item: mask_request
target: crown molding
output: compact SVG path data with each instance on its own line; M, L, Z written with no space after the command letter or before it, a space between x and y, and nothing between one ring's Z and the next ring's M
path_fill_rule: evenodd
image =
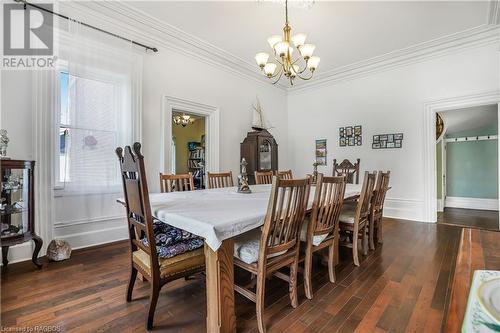
M316 87L322 86L371 74L403 66L410 64L424 61L444 55L475 47L478 47L499 42L500 30L499 25L482 25L477 27L453 34L418 44L402 49L335 69L319 73L314 81L310 81L288 89L289 92L297 92Z
M235 55L137 9L130 4L120 1L104 1L81 2L75 1L68 2L64 1L59 3L61 8L75 12L81 17L96 23L110 31L123 33L142 42L158 47L160 52L164 49L168 49L239 76L289 92L298 92L391 69L426 60L470 48L482 46L494 43L498 43L500 31L498 24L487 24L439 38L414 45L378 56L334 69L317 73L312 81L298 82L294 87L280 82L273 86L266 77L261 74L255 65L248 62ZM488 21L498 22L500 13L500 0L491 0Z
M496 25L500 24L500 0L490 0L490 3L488 17L488 23L491 24Z
M105 1L80 2L76 1L58 3L62 9L76 14L80 17L99 24L114 32L118 31L144 43L148 43L158 48L160 53L163 49L168 49L239 76L268 85L270 80L262 74L256 66L214 45L150 15L122 1ZM286 90L288 86L283 84L273 85L282 90Z

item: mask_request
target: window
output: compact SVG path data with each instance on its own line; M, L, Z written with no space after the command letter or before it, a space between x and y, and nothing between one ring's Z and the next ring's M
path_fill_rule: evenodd
M59 143L57 148L56 161L57 170L56 181L56 187L71 191L84 192L98 192L119 190L120 183L118 165L114 151L117 146L124 142L130 142L130 123L124 119L128 117L119 114L122 105L121 101L124 94L124 89L119 80L110 80L106 77L97 75L90 75L93 77L81 77L70 74L66 71L60 71L59 76L60 108L58 115L58 127Z

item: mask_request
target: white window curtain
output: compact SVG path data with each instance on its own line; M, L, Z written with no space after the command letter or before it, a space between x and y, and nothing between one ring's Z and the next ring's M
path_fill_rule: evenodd
M140 138L141 78L142 69L140 56L130 43L88 28L71 20L68 25L68 33L63 37L64 41L60 54L64 64L59 70L61 98L57 119L59 136L56 161L59 168L56 180L58 187L66 192L85 193L108 193L119 192L121 188L117 159L114 152L117 146L129 145Z

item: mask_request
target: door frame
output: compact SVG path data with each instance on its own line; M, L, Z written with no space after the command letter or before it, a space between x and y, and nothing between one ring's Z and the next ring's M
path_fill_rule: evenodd
M213 106L166 95L162 95L161 129L160 158L160 169L164 173L171 173L173 163L171 154L172 138L172 114L174 110L181 111L191 114L205 117L205 138L206 142L205 167L205 172L218 172L220 160L219 137L219 133L220 111L218 107Z
M478 106L493 104L499 104L500 100L500 91L496 90L473 94L435 100L424 103L424 130L423 134L424 146L423 156L424 166L424 220L430 222L437 222L437 191L436 186L437 182L436 157L436 130L435 126L436 118L436 113L449 110Z

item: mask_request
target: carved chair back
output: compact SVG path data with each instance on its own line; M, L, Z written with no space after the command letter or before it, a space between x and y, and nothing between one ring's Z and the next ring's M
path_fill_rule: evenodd
M164 174L160 173L160 188L162 193L168 192L181 191L194 191L194 183L193 176L191 172L187 174L180 174L176 175Z
M354 184L359 184L360 161L359 157L354 164L347 159L344 159L339 165L336 159L333 160L333 176L338 176L347 175L347 183Z
M219 173L215 173L207 172L207 176L208 186L209 189L216 188L233 187L234 185L233 180L232 171L228 171L230 172Z
M299 234L307 208L310 189L310 178L302 179L284 180L274 176L272 182L272 187L268 207L263 226L260 250L265 252L259 256L259 260L265 259L268 255L291 250L298 250L299 243Z
M277 176L281 179L293 179L293 177L292 170L284 170L282 171L277 171Z
M346 176L330 177L326 177L320 173L317 178L316 189L308 230L308 235L312 236L328 234L335 230L334 235L338 235L339 219L342 209L346 184Z
M260 171L255 171L255 180L256 184L271 184L273 179L273 171L266 171L258 172Z
M127 145L124 149L119 146L116 150L120 166L128 225L130 242L132 253L140 249L144 251L150 257L151 277L155 279L160 277L159 264L156 249L156 245L153 228L153 222L149 198L148 188L144 163L144 158L141 152L141 144L137 142L131 147ZM145 246L141 241L144 237L147 239L149 246ZM142 272L143 274L148 272Z

